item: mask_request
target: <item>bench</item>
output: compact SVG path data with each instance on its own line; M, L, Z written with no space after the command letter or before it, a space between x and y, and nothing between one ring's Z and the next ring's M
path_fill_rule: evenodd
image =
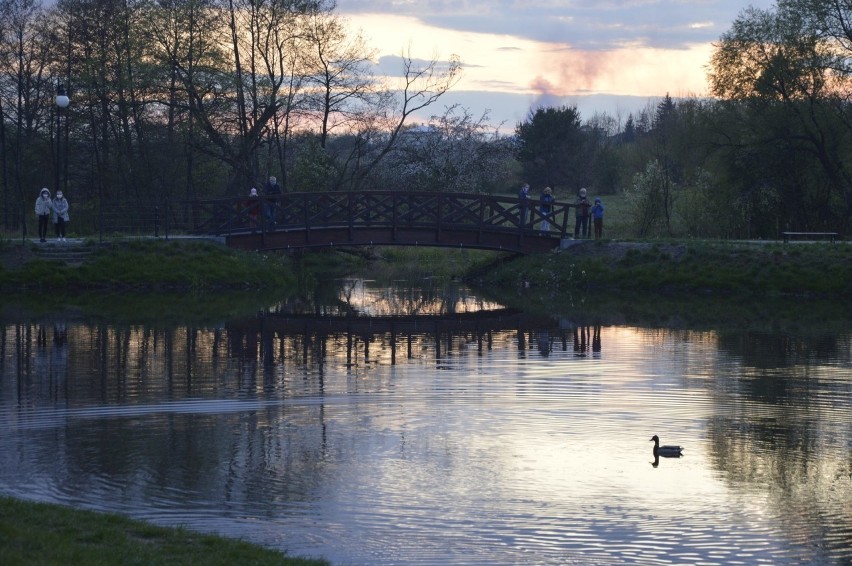
M829 238L833 244L840 235L836 232L796 232L786 231L781 233L786 244L790 239L797 238L812 240L817 239L822 239Z

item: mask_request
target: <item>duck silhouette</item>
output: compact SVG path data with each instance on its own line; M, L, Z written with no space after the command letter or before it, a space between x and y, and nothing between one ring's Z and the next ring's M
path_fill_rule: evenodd
M655 435L649 440L654 442L653 453L656 461L659 457L665 457L669 458L674 457L681 457L683 449L681 446L673 445L665 445L661 446L659 443L659 437Z

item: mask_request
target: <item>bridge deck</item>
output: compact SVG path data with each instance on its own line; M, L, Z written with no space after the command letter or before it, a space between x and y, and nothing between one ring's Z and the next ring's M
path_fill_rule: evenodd
M556 202L546 218L535 203L524 209L517 199L470 193L442 193L366 191L360 192L294 193L250 199L219 199L187 203L194 233L224 236L229 246L246 249L282 249L369 245L399 245L490 249L519 253L536 253L555 249L567 235L570 205ZM543 219L550 223L550 229L544 233L540 230Z

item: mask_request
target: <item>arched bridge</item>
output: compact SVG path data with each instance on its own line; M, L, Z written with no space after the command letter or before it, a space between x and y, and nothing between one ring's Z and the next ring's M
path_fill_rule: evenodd
M549 217L550 229L546 233L540 230L543 217L535 198L524 208L519 199L472 193L360 191L348 192L288 193L283 195L194 201L186 203L193 233L223 236L228 246L244 249L261 250L311 248L340 246L385 245L420 246L487 249L527 254L548 251L558 247L568 233L570 210L574 205L555 202Z

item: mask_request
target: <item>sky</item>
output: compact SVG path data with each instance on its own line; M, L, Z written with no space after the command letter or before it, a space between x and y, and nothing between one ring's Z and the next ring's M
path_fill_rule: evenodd
M377 50L380 67L397 61L403 52L419 59L446 61L453 53L460 58L463 68L461 81L422 116L420 122L454 104L467 108L476 119L488 112L488 122L504 130L511 130L538 107L575 105L584 121L602 112L623 122L628 115L653 106L667 93L674 98L706 95L708 67L714 44L747 6L771 10L776 0L755 0L751 3L732 0L454 0L337 0L337 13L345 18L353 30L361 30L369 46Z

